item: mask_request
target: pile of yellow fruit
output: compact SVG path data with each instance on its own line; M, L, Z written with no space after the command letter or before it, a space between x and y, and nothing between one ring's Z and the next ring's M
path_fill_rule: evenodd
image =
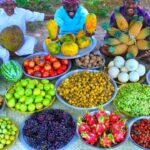
M51 20L47 23L48 34L49 34L48 36L45 40L46 45L48 50L51 54L57 54L61 52L63 55L68 56L74 56L78 54L79 50L80 49L87 48L91 43L91 38L86 36L86 34L83 30L79 31L77 35L71 34L66 34L62 36L62 37L58 39L58 26L55 20ZM97 20L95 14L90 14L88 16L87 14L85 25L86 27L86 31L91 34L96 30Z
M109 25L109 23L103 23L102 26L107 32L109 36L109 37L104 40L104 43L109 46L108 50L111 54L115 56L118 55L122 55L126 54L126 57L127 59L135 57L138 55L139 51L144 51L150 49L150 41L146 40L146 39L150 34L150 27L147 27L143 28L143 24L144 18L141 16L136 16L138 15L133 16L133 18L128 24L128 22L122 14L117 10L116 9L114 16L115 14L115 18L117 26L116 28Z

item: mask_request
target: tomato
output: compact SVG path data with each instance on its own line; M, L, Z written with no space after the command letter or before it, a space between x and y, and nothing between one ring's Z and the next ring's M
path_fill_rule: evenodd
M62 65L61 68L61 70L66 71L67 70L67 66L66 65Z
M54 71L53 70L50 74L50 76L56 76L58 74Z
M33 68L35 66L35 62L32 60L30 61L29 62L29 67Z
M48 54L44 56L45 61L46 60L50 60L52 56L49 54Z
M28 68L27 73L32 76L34 74L34 70L33 69L29 69Z
M42 74L42 76L43 78L48 77L49 77L49 72L48 71L44 71Z
M41 67L44 67L45 63L45 61L44 60L40 60L38 65Z
M63 73L64 71L62 69L58 69L60 70L57 70L57 73L58 75Z
M52 69L50 68L52 68L50 64L46 64L44 67L44 70L48 71Z
M42 77L42 76L41 72L38 72L38 71L34 73L34 76L38 77Z
M43 67L40 72L43 73L45 73L43 72L45 71Z
M53 64L53 68L56 70L60 68L61 67L61 63L59 61L55 61Z
M69 63L70 62L66 59L62 59L61 62L63 65L68 65Z
M25 60L23 64L25 66L23 67L28 67L29 65L29 61L31 60L26 59L28 60Z
M52 62L52 63L57 61L57 58L53 56L50 58L50 62Z
M39 72L41 70L40 65L39 67L38 65L34 67L34 71L37 72Z
M33 60L37 65L40 59L39 56L35 56L33 59Z

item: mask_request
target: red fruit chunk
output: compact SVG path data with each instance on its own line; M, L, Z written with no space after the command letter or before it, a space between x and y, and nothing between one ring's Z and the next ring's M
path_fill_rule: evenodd
M85 139L86 143L94 145L97 141L98 139L97 135L93 133L89 132L82 132L81 135L82 138Z

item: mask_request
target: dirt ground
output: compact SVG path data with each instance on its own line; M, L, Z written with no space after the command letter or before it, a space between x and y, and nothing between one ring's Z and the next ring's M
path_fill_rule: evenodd
M28 32L28 34L36 37L38 41L38 43L35 48L35 52L41 51L43 50L42 45L44 40L47 35L47 29L45 27L46 22L44 23L42 24L44 25L39 26L41 27L35 30L37 31L30 33L32 32ZM105 19L101 19L101 17L98 22L97 31L96 29L95 37L96 37L98 42L97 45L97 49L99 46L101 41L102 41L105 34L105 32L100 26L103 21L109 20L109 17ZM141 0L141 5L150 12L150 0ZM118 5L119 4L121 0L119 0L115 0L115 3L117 3L117 1L118 1Z

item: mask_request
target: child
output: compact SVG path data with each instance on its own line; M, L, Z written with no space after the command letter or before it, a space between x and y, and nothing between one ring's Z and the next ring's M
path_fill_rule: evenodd
M88 13L88 12L84 7L80 5L80 0L62 0L62 5L56 12L54 16L55 21L57 22L59 27L60 27L60 34L71 33L77 33L78 31L83 29L84 27L86 17Z
M16 5L16 0L0 0L0 7L1 5L0 12L0 32L7 27L14 25L17 25L21 29L24 34L24 40L25 40L23 45L20 49L15 52L16 55L21 56L31 54L35 53L34 52L34 48L37 42L37 41L35 38L28 35L26 35L26 23L28 22L41 21L48 20L52 18L52 16L45 16L45 14L44 13L32 12L32 11L21 8L18 8ZM3 62L5 62L9 60L9 55L10 57L9 51L0 45L0 60L1 58Z

